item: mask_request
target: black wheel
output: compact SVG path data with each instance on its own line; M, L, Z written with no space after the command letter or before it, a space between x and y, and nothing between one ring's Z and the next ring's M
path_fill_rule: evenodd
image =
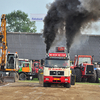
M47 87L47 83L43 83L43 87Z
M77 68L75 69L76 77L76 82L81 82L81 70Z
M96 71L94 71L94 75L90 76L89 79L90 84L91 83L95 83L96 81Z
M71 76L71 85L75 85L75 76Z
M69 88L71 87L71 83L66 83L68 84L64 84L64 87Z
M50 87L51 87L51 83L48 83L47 86Z
M100 83L99 79L100 77L100 70L97 69L96 72L96 82L99 83Z
M22 80L26 80L26 75L23 73L22 72L19 76L19 79Z
M72 72L71 77L71 85L75 85L75 78L76 74L75 73L75 69L71 69Z

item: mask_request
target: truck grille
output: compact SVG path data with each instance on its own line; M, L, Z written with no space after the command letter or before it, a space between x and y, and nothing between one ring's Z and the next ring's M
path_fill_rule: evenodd
M64 75L64 71L50 71L50 75Z
M94 74L94 66L92 65L87 65L86 72L86 74Z

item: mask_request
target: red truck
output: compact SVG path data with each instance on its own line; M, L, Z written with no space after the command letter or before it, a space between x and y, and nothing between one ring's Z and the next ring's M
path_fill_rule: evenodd
M38 78L38 73L39 69L43 69L43 65L41 65L41 60L32 60L32 72L35 73L35 78Z
M44 87L49 87L53 84L59 85L63 85L64 87L69 88L72 86L70 85L75 85L75 79L74 74L72 77L72 72L70 68L70 59L68 55L67 57L64 47L57 47L57 49L55 53L49 53L45 59L44 60L44 67L42 72L42 70L40 71L39 69L40 74L39 75L39 82L41 85L42 83Z
M75 55L74 61L74 65L70 67L75 70L76 78L76 82L87 81L94 83L96 80L96 71L94 70L93 59L91 55Z

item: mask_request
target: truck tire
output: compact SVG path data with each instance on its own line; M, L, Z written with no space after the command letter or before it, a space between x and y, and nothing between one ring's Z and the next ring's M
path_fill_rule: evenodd
M94 71L94 75L92 76L90 76L89 81L91 83L95 83L96 81L96 71Z
M22 72L19 76L19 79L22 80L26 80L26 75L23 73Z
M77 68L75 69L76 77L76 82L81 82L81 70Z
M71 76L71 85L75 85L75 76Z
M100 77L100 70L98 68L96 71L96 83L100 83L99 79Z
M75 73L75 69L71 69L72 72L71 77L71 85L75 85L75 78L76 74Z
M71 87L71 83L66 83L68 84L64 84L64 87L69 88Z
M48 83L48 87L51 87L51 83Z
M43 83L43 87L47 87L48 86L47 83Z

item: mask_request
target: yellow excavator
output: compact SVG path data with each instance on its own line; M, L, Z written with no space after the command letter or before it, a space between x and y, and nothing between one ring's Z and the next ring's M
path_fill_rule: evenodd
M8 52L7 54L7 39L6 24L6 16L4 13L1 18L0 34L0 81L5 82L14 82L18 80L19 79L18 72L18 55L16 51L16 53L12 53Z

